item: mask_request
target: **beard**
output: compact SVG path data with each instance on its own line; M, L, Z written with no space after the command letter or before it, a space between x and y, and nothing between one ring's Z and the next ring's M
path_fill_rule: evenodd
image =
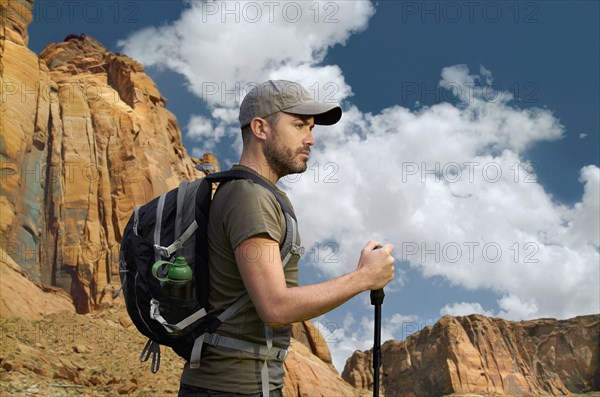
M301 148L294 150L293 149L284 147L275 133L274 139L265 146L264 154L268 164L279 178L283 177L290 174L301 173L307 169L307 162L304 160L298 159L298 154L304 151L309 151L311 148Z

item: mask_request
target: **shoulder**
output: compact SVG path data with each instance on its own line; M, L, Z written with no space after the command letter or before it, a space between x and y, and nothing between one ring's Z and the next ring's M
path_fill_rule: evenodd
M244 180L240 179L227 182L217 190L212 206L217 208L224 214L239 216L248 215L259 212L274 218L283 218L283 211L281 206L274 194L266 188L250 180Z
M266 233L274 240L281 243L285 234L286 223L280 206L273 194L267 189L260 185L248 180L232 180L219 187L211 206L211 220L218 219L219 226L227 235L231 244L234 248L247 238L260 234Z
M227 198L233 201L241 200L243 202L247 202L253 200L270 201L276 204L277 200L272 192L271 192L266 188L250 180L240 179L238 180L234 180L224 183L224 185L219 187L215 200L225 198Z

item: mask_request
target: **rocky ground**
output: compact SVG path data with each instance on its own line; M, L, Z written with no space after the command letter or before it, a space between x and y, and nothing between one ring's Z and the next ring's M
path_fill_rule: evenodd
M168 349L163 349L160 371L155 375L150 372L148 363L140 363L138 357L146 339L133 327L123 307L122 301L118 300L109 308L86 315L78 315L71 312L60 312L47 315L40 320L0 319L0 396L41 396L48 397L81 396L177 396L178 380L184 362ZM451 397L492 397L487 395L467 394L455 394ZM588 397L600 397L600 391L584 395Z
M503 394L502 395L498 394L459 394L455 393L448 396L442 396L445 397L501 397L499 396L506 397L532 397L534 396L514 396ZM570 397L600 397L600 392L595 391L590 393L580 394L569 394ZM541 396L537 395L535 397L545 397Z
M169 349L162 349L161 368L157 374L151 373L148 363L140 363L139 356L146 339L134 328L120 302L113 307L87 315L81 315L65 312L51 314L40 320L0 319L0 396L116 396L120 395L143 396L177 396L179 376L184 362Z

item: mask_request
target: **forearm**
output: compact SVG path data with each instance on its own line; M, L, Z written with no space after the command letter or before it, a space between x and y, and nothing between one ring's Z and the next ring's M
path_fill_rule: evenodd
M366 289L365 285L357 270L344 275L321 283L296 287L290 287L282 289L272 296L272 300L265 308L264 313L259 313L265 322L272 327L280 327L295 322L307 320L321 315L339 306Z
M242 242L235 250L236 260L247 291L263 322L275 327L316 317L337 307L359 293L371 289L380 289L393 278L393 259L390 254L394 246L389 245L380 250L372 251L379 244L371 241L363 248L357 269L342 276L317 284L298 287L287 287L281 261L277 255L271 255L278 247L278 243L266 237L256 236ZM259 250L259 254L245 255L250 249Z

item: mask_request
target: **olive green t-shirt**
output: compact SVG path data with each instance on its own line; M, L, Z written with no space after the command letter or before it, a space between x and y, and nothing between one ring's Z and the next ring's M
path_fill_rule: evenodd
M239 244L250 237L266 233L281 246L285 237L286 225L282 210L274 195L265 188L249 180L233 180L220 186L214 198L211 206L208 229L209 251L209 302L215 308L209 313L218 315L228 308L241 296L247 293L235 260L234 251ZM219 346L211 346L204 344L200 367L196 369L189 368L189 362L184 368L182 378L184 384L220 391L242 394L255 394L261 391L261 370L264 360L252 354ZM265 325L261 320L254 305L250 302L222 324L217 331L218 334L248 341L254 343L265 344ZM282 361L268 360L270 390L282 388L284 371ZM290 342L291 326L273 329L273 347L287 349ZM298 256L294 255L284 270L287 286L298 286ZM277 189L285 200L292 206L284 192ZM238 165L233 168L252 170ZM299 236L294 244L301 245ZM248 255L252 255L249 249Z

